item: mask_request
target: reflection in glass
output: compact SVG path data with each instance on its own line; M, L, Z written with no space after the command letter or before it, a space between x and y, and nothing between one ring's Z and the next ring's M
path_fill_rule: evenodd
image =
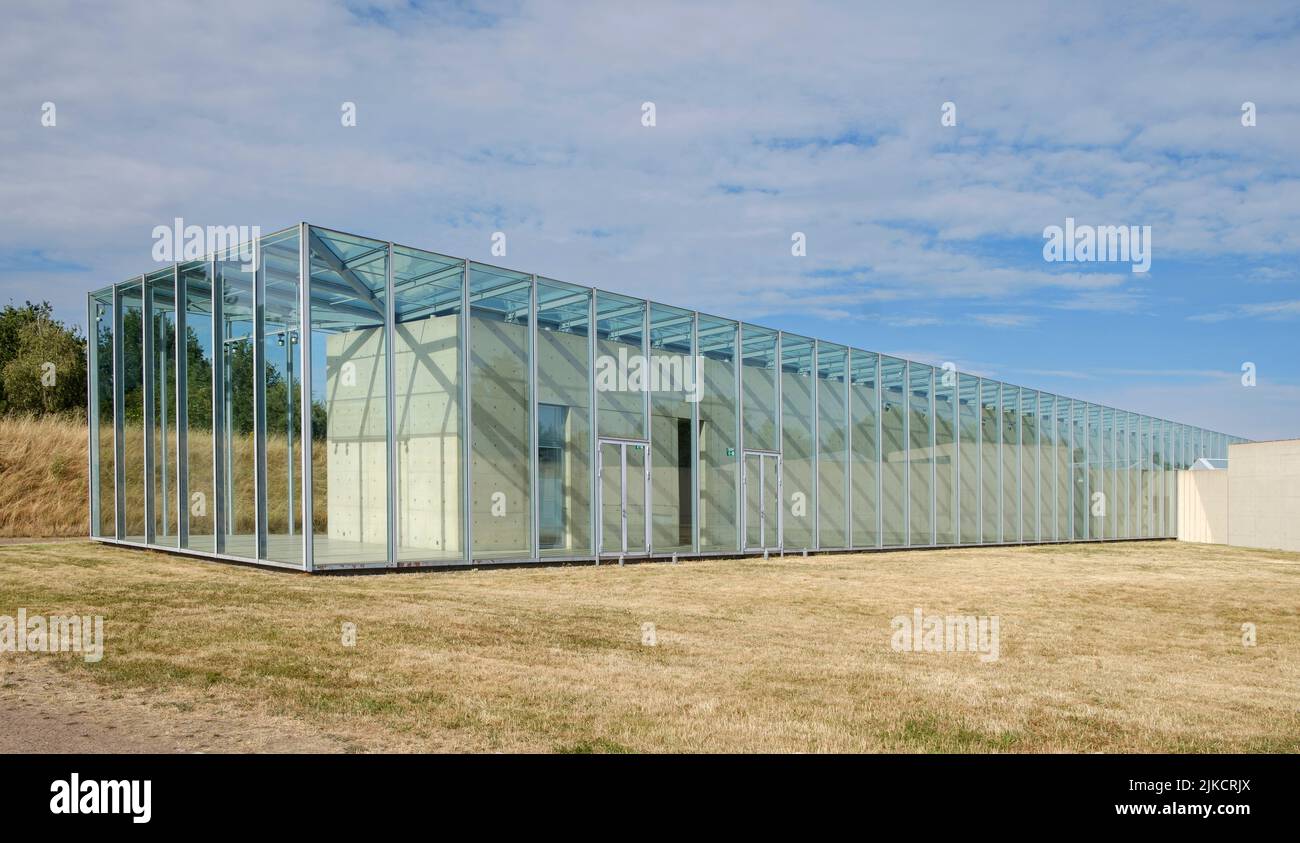
M114 538L116 534L116 513L114 471L115 460L114 447L115 439L113 397L113 292L109 289L95 292L90 299L91 336L88 340L90 363L88 371L91 381L88 399L92 402L88 410L91 452L94 456L94 472L90 475L92 501L91 536Z
M931 475L934 467L933 463L931 382L933 371L931 367L913 362L908 364L909 396L908 440L909 444L909 545L931 545L933 536Z
M1002 425L999 410L1000 385L996 381L981 380L981 419L982 459L981 474L982 496L982 542L995 543L1001 540L1001 465L1000 450Z
M180 264L178 288L184 299L185 329L184 370L186 393L184 425L186 445L183 455L187 485L181 515L187 524L185 546L192 550L213 551L215 547L215 492L213 472L213 349L212 284L207 260Z
M312 512L313 563L318 570L339 564L381 563L387 559L388 475L385 321L388 244L311 227L309 231L310 309ZM284 451L268 449L268 460L283 464ZM282 415L274 426L268 414L267 429L289 430ZM284 488L276 481L271 488Z
M879 544L877 495L878 475L878 399L877 378L878 356L874 353L851 348L850 408L851 448L850 540L853 547L873 547Z
M653 370L661 373L651 392L652 453L651 464L652 548L657 553L690 552L694 541L693 445L691 435L697 383L697 363L692 340L694 318L690 311L653 304L650 309L650 353Z
M263 367L265 406L263 417L265 428L267 559L302 565L302 505L301 369L299 259L299 231L295 228L263 238L259 252L263 268ZM385 531L381 530L379 539L383 544ZM378 401L383 401L382 386Z
M784 333L781 339L782 365L782 404L783 498L782 513L784 545L793 551L814 548L814 425L812 340Z
M949 368L934 369L934 495L935 544L953 544L957 542L956 475L958 461L957 442L956 397L957 373Z
M463 389L464 343L461 315L465 261L396 245L393 250L395 461L398 487L396 551L399 562L460 560L465 555L463 494L465 481L463 439Z
M737 383L736 360L737 323L700 314L698 318L698 340L703 379L703 389L699 407L698 443L700 480L700 548L702 552L739 550L737 406Z
M979 377L961 373L958 377L958 422L960 434L959 499L959 541L963 544L979 543L980 539L980 410Z
M741 368L744 448L748 450L775 450L779 448L776 411L777 332L767 329L741 324L742 347Z
M905 500L907 477L907 445L906 362L895 358L880 356L881 489L882 545L887 546L906 545L908 528L905 520Z
M591 460L590 417L591 392L589 356L591 291L539 278L537 288L536 352L537 356L537 495L539 552L543 556L566 556L591 553Z
M847 484L848 446L847 389L848 361L846 348L828 343L817 343L818 461L818 495L819 547L824 548L848 547Z
M1038 509L1039 491L1037 486L1039 473L1038 462L1038 439L1037 392L1023 387L1020 394L1020 424L1021 434L1020 461L1021 493L1020 500L1022 541L1036 541L1038 537Z
M471 262L469 271L470 323L471 470L473 558L524 558L531 554L530 361L529 321L531 276Z

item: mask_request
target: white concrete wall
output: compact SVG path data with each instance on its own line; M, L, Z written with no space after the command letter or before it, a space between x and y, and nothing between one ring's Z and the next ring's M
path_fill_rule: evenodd
M1228 471L1179 471L1178 476L1178 500L1177 537L1180 541L1228 544Z
M1229 447L1228 469L1224 470L1183 471L1179 473L1178 538L1185 541L1221 543L1235 546L1300 551L1300 440L1234 444Z
M1300 551L1300 439L1282 441L1236 444L1229 446L1228 491L1228 535L1230 545Z

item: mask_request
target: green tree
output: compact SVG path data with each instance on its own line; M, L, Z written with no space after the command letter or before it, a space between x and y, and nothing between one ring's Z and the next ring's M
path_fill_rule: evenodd
M86 342L75 328L70 329L51 317L49 304L34 305L29 302L24 308L6 307L0 315L0 383L3 389L4 411L10 413L64 413L86 407Z

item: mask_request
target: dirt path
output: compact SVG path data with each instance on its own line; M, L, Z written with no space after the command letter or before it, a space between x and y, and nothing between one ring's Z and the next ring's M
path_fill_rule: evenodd
M342 752L348 747L335 737L310 731L301 722L285 718L234 717L202 710L198 704L185 711L174 705L155 705L134 699L110 697L101 687L68 677L41 656L0 654L0 753L157 753Z

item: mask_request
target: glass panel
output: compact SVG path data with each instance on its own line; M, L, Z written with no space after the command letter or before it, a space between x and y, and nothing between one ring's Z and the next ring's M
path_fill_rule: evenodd
M781 486L780 475L780 457L775 455L766 455L763 459L763 539L765 548L781 548L779 503Z
M694 318L692 312L655 304L650 309L650 337L652 372L659 373L652 380L651 404L652 414L652 457L651 462L652 548L657 553L690 552L694 539L692 415L698 397L699 373L692 341Z
M260 253L263 265L265 299L262 307L265 411L267 548L266 559L302 565L302 465L300 301L299 272L299 235L297 227L262 239ZM375 399L382 405L385 394L381 345ZM363 446L381 460L386 452L386 447L373 444ZM378 541L386 542L386 526L379 530ZM380 503L380 515L386 519L386 509ZM378 412L382 432L384 410ZM366 497L364 505L369 506L372 498Z
M1052 541L1056 539L1056 484L1055 471L1056 465L1055 454L1056 442L1055 419L1055 396L1044 392L1039 392L1038 417L1039 445L1038 453L1039 469L1038 490L1039 510L1038 515L1039 541Z
M1152 457L1152 536L1159 537L1164 535L1165 473L1166 452L1165 429L1165 421L1158 419L1152 419L1153 448Z
M851 483L850 510L851 542L853 547L875 547L880 542L877 530L878 444L877 427L878 421L877 354L851 348L850 410L851 416Z
M820 342L817 349L818 381L817 393L818 413L818 478L819 546L823 548L848 547L847 490L848 431L847 406L847 348Z
M906 388L906 362L895 358L880 356L880 413L882 546L899 546L907 543L907 525L905 521L905 511L907 443Z
M1072 537L1071 516L1072 508L1073 482L1071 464L1071 400L1057 396L1056 401L1056 448L1055 448L1057 541L1069 541Z
M89 374L92 379L89 393L92 404L88 409L90 424L90 446L95 457L96 470L91 476L91 493L95 506L91 527L91 535L112 538L116 535L115 515L114 452L115 436L113 402L113 332L112 289L95 292L91 297L90 308L93 335L88 344L92 356Z
M540 556L565 556L591 553L591 476L590 368L589 361L591 291L538 279L537 302L538 477L538 532Z
M981 382L982 494L982 540L986 543L995 543L1000 540L1001 520L1001 459L999 454L1001 439L1001 421L999 413L1000 386L997 382L985 380Z
M1076 540L1088 538L1088 492L1086 430L1086 403L1072 400L1072 428L1073 504L1073 535Z
M221 386L223 422L224 521L222 525L224 552L246 558L256 558L256 460L254 444L254 360L253 349L254 307L253 294L254 274L245 270L244 258L232 254L228 259L219 259L216 264L222 300L222 319L221 334L224 380Z
M934 503L935 539L937 544L953 544L957 542L956 501L956 474L958 459L957 442L956 399L957 373L950 368L934 369L934 464L935 482Z
M313 478L313 560L317 569L338 565L384 562L387 558L388 474L385 334L387 243L312 228L309 242L312 407L311 434Z
M463 261L428 252L395 246L393 250L395 467L398 476L396 554L399 562L446 561L464 559L464 488L463 391L464 341L462 321Z
M777 332L770 330L742 324L742 369L743 444L746 449L775 450L779 448L776 413Z
M1127 414L1118 410L1113 413L1114 436L1114 458L1116 481L1115 495L1112 505L1116 518L1116 537L1121 538L1130 538L1130 524L1128 506L1129 481L1128 476L1128 453Z
M759 454L747 452L745 458L744 483L745 512L744 523L746 548L761 548L763 539L762 528L763 476L762 478L763 462Z
M121 290L122 372L122 438L123 464L122 479L123 487L122 502L125 540L141 543L145 542L144 499L145 495L143 454L144 442L143 338L144 322L142 285L138 282L122 286Z
M530 398L529 321L531 276L471 263L469 296L471 303L470 395L471 405L473 556L477 558L503 558L526 557L531 554L530 445Z
M152 336L151 428L148 442L152 455L153 543L161 546L178 547L176 427L175 280L173 267L146 277L151 297L150 317Z
M909 423L908 430L910 479L909 484L909 545L928 545L932 543L932 485L931 481L933 444L931 416L933 411L931 399L931 383L933 372L931 367L914 362L909 364Z
M210 267L206 261L183 264L179 267L181 291L184 297L185 323L185 363L186 403L185 412L186 450L184 455L187 480L187 493L182 516L187 519L187 549L209 551L215 550L215 503L213 438L213 332Z
M601 516L601 553L618 553L623 551L623 452L621 443L601 442L600 447L600 494Z
M1105 538L1105 484L1103 470L1103 439L1100 406L1089 404L1086 409L1088 429L1087 434L1088 482L1088 537L1093 540Z
M629 553L646 553L647 517L646 484L647 479L646 452L645 445L638 443L629 443L624 446L626 469L625 473L627 549Z
M783 513L784 545L793 551L814 548L813 493L814 483L812 342L808 339L784 333L781 340L782 364L782 449L785 474L783 488Z
M1020 422L1021 440L1020 453L1021 499L1020 503L1021 521L1021 536L1023 541L1037 541L1038 505L1039 497L1037 484L1039 472L1038 465L1038 435L1037 408L1038 392L1022 388L1020 396Z
M595 380L600 436L646 439L645 394L649 389L649 374L644 350L646 301L598 291L596 295L596 359Z
M1129 538L1139 538L1143 536L1142 507L1142 459L1141 436L1141 417L1129 412L1127 424L1129 475L1129 490L1128 509L1130 529L1129 527Z
M1100 412L1102 428L1102 474L1105 497L1105 506L1103 516L1104 524L1103 528L1105 537L1111 539L1118 538L1118 502L1116 494L1116 467L1114 412L1111 408L1102 407Z
M1001 464L1002 506L1002 541L1007 542L1021 541L1019 460L1020 456L1020 438L1018 405L1020 388L1003 383L1001 401L1002 437Z
M700 551L737 550L739 545L737 425L736 388L736 322L700 315L698 329L699 354L702 359L703 391L699 406L700 534Z
M960 467L959 471L960 529L959 541L964 544L978 543L980 539L980 408L979 379L973 375L959 374Z

